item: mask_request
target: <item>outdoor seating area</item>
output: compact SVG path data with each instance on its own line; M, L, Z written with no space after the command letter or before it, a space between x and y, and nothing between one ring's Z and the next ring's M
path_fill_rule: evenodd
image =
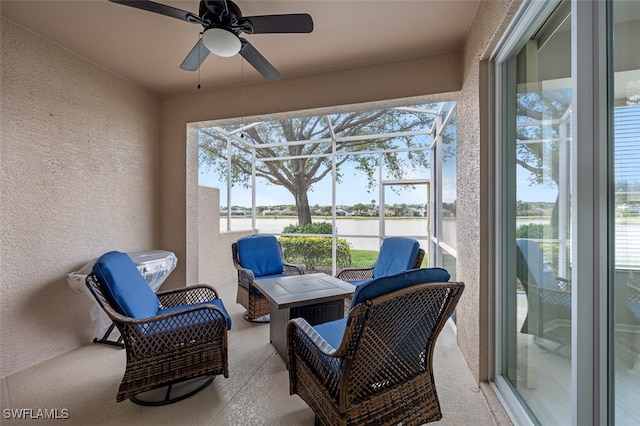
M417 241L406 238L385 239L378 262L378 276L355 285L324 273L304 274L303 269L294 267L296 274L286 275L282 246L273 234L255 234L238 239L232 246L233 262L238 272L237 292L240 288L266 299L270 320L268 340L288 370L290 395L297 394L311 409L317 424L349 424L360 422L382 424L402 422L420 424L441 420L442 414L434 380L433 355L437 338L455 308L464 288L462 283L449 282L450 274L442 268L412 268L422 252ZM116 402L130 401L141 406L169 405L195 396L209 387L218 375L229 378L229 354L228 335L232 327L232 317L215 288L202 284L154 293L128 254L112 250L98 257L86 279L86 286L122 336L126 357L126 368L115 398ZM242 315L251 328L259 329L267 326L253 323L251 314ZM394 263L392 253L401 253L401 247L407 252Z
M64 424L83 425L109 425L136 426L186 424L199 425L314 425L314 413L300 397L289 395L289 377L286 365L269 341L269 325L246 322L242 318L244 308L234 302L237 284L230 283L216 288L221 299L225 304L234 326L228 333L228 378L216 377L211 385L197 394L181 402L160 407L145 407L126 401L117 403L115 398L126 361L126 351L111 346L88 343L77 349L24 370L9 378L4 393L15 407L48 407L68 410L68 418ZM447 323L443 329L434 348L433 371L444 419L432 424L454 425L469 424L495 425L500 423L493 416L482 393L478 388L457 346L454 328Z

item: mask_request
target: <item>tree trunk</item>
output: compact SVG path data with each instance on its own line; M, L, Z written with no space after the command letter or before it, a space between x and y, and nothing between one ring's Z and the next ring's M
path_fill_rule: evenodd
M300 225L305 224L311 224L311 213L307 193L307 188L299 185L296 189L297 193L294 195L296 204L298 219Z

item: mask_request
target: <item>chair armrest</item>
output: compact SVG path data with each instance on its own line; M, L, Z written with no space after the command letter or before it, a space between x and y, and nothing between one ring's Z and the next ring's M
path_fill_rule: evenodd
M374 266L366 268L347 268L343 269L337 274L336 278L346 281L364 280L373 278L373 274Z
M640 287L638 287L632 284L628 284L628 299L633 302L640 303Z
M557 305L566 306L571 306L571 291L567 290L555 289L550 289L542 288L538 287L539 297L546 302L552 303Z
M296 372L296 347L300 348L298 356L303 360L306 367L314 372L315 376L335 398L339 393L340 375L342 364L342 359L343 351L339 351L331 346L307 321L302 318L296 318L289 321L287 325L286 336L286 348L288 356L287 367L291 375L295 376ZM294 394L296 385L295 381L290 380L290 394Z
M243 267L238 264L237 263L236 268L238 272L238 284L242 285L247 288L254 284L255 279L255 275L252 270Z
M556 280L561 291L562 290L567 291L571 291L571 281L568 279L560 277L557 277Z
M283 272L287 275L302 275L304 274L304 270L301 266L285 262L284 264L283 262Z
M156 293L157 296L161 304L164 308L205 302L219 298L217 291L212 286L205 284L194 285L165 291Z
M238 270L242 277L246 278L246 280L251 281L255 280L255 277L253 271L242 266L235 257L235 253L234 255L233 264L236 270L237 269Z
M337 348L333 348L304 318L294 318L289 321L287 325L287 336L293 338L293 334L295 334L298 328L314 346L317 347L320 352L325 355L331 357L337 352Z

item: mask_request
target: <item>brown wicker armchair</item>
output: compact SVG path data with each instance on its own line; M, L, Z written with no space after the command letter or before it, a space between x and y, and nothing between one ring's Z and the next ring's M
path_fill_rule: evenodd
M571 347L571 284L570 280L556 276L549 265L544 260L544 254L538 243L530 239L516 239L516 246L517 263L516 268L517 276L527 295L527 313L521 328L521 332L552 341L567 347ZM538 345L545 347L542 341L537 340Z
M117 403L127 399L142 405L163 405L176 402L188 397L205 388L219 373L228 378L227 343L227 331L231 326L231 320L215 289L202 284L156 293L151 290L126 253L110 252L100 257L86 281L87 286L100 305L117 327L123 338L127 356L125 372L116 397ZM161 398L148 400L149 391L164 387ZM172 385L185 381L177 396L172 396Z
M287 346L289 361L290 393L299 395L316 414L316 423L328 425L389 424L417 425L441 419L442 415L434 381L432 364L435 342L446 321L452 313L464 288L464 283L434 282L448 280L449 274L438 268L408 271L392 276L379 278L361 286L356 290L348 318L312 326L301 318L292 319L287 325Z
M364 281L387 275L391 275L405 270L421 268L425 254L425 250L421 249L417 240L405 237L387 237L384 240L379 253L378 258L372 266L365 268L346 268L340 271L335 277L352 283L356 285Z
M243 318L253 322L269 322L269 300L253 285L256 279L272 278L283 275L299 275L304 274L304 270L299 266L291 264L285 262L281 243L273 235L265 234L257 234L244 237L232 244L232 256L234 265L237 270L238 279L237 300L246 310Z

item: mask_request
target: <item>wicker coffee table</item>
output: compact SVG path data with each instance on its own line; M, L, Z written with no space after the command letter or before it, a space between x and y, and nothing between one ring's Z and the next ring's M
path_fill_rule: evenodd
M301 317L313 325L337 319L343 318L345 309L345 299L353 295L356 286L324 273L308 274L282 277L271 279L256 280L255 285L266 297L270 303L270 341L282 358L286 361L286 326L289 319Z

